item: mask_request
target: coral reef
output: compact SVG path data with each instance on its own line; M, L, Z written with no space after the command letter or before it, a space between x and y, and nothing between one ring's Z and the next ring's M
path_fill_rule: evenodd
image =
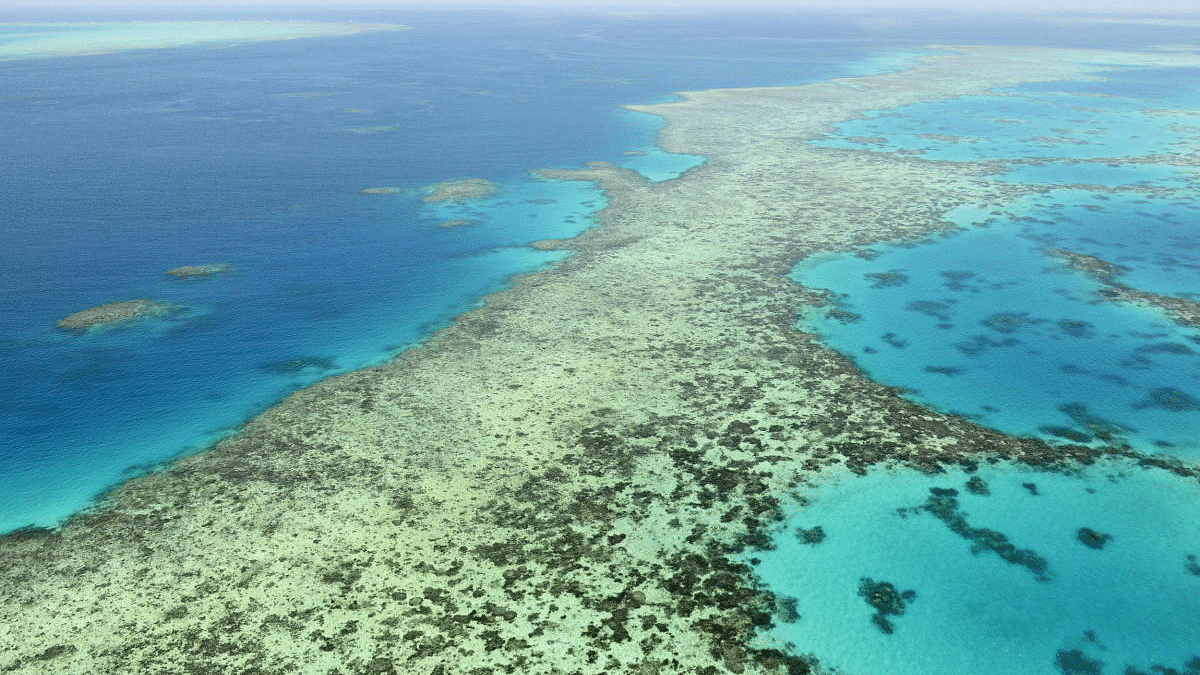
M71 314L57 321L56 327L63 330L74 331L83 331L93 327L127 322L148 317L163 316L177 309L173 304L143 299L108 303Z
M886 634L892 634L896 628L888 616L902 616L905 612L907 603L913 601L916 597L916 592L910 589L900 593L892 583L881 581L877 582L865 576L860 581L858 593L870 605L876 610L872 617L872 621L879 630Z
M167 270L165 274L172 277L183 278L211 276L228 271L232 266L227 263L220 263L218 264L192 265L177 267Z
M436 203L451 201L464 201L478 199L496 194L499 190L499 186L489 180L476 178L441 182L425 188L425 194L422 198L423 202Z
M1084 545L1097 550L1103 549L1108 542L1112 539L1111 535L1100 533L1090 528L1084 527L1077 530L1077 538Z

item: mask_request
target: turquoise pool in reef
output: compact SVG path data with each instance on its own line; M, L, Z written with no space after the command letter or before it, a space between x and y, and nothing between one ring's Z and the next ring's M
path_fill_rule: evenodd
M1100 257L1129 268L1120 281L1159 294L1185 294L1200 286L1200 270L1186 220L1196 207L1163 199L1058 190L1016 205L1033 220L962 209L952 217L967 229L906 246L871 248L869 257L834 255L809 260L794 275L806 285L834 290L838 314L815 310L804 322L884 384L902 387L916 401L960 414L1009 433L1039 437L1051 442L1097 443L1115 439L1149 452L1165 451L1192 459L1200 447L1200 332L1175 323L1159 309L1103 301L1103 286L1047 251L1064 248Z
M1122 71L1103 81L1050 83L869 113L845 124L817 145L909 154L935 161L989 161L997 168L991 179L1025 190L1007 202L959 208L946 216L958 228L920 241L891 243L803 260L791 273L796 282L828 292L831 305L806 311L799 324L857 363L872 379L902 389L907 398L999 430L1056 444L1111 446L1193 462L1200 456L1200 328L1176 321L1155 303L1114 302L1105 280L1154 296L1200 300L1200 215L1195 170L1169 159L1196 136L1197 71ZM1113 458L1072 476L998 464L929 475L898 467L876 467L862 476L816 479L771 537L771 548L746 554L760 580L779 597L774 625L759 635L761 643L808 653L833 672L929 675L979 674L1080 675L1200 672L1200 531L1195 480ZM1071 255L1108 264L1108 279L1068 264Z

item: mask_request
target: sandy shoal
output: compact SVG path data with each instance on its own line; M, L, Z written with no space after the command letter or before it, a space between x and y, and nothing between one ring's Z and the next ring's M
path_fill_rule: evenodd
M353 35L361 32L403 30L401 25L336 22L287 21L141 21L135 22L55 23L0 23L0 36L14 38L0 43L0 61L8 60L102 54L138 49L157 49L207 44L231 45L254 42Z

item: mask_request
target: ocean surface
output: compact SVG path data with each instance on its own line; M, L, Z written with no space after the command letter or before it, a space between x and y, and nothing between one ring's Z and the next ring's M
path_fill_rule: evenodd
M407 24L412 30L211 48L197 46L0 62L0 316L0 530L58 524L120 481L212 444L289 392L328 376L388 360L521 274L552 264L566 254L536 250L529 243L583 232L606 200L588 184L537 180L530 172L608 160L668 181L704 160L657 149L658 118L621 110L620 105L668 100L674 91L803 83L897 69L930 43L1007 43L1122 48L1187 41L1187 27L1062 23L1049 30L1021 19L980 22L971 16L669 15L412 12L351 17ZM1200 71L1123 70L1100 82L1046 84L875 113L842 125L818 144L883 152L906 151L933 160L1001 160L1008 170L996 179L1045 186L1036 196L952 213L962 231L859 255L831 254L803 261L792 276L806 286L828 289L856 322L797 309L799 324L914 400L1013 433L1060 443L1116 442L1193 461L1200 451L1200 331L1179 326L1157 310L1096 301L1097 284L1046 251L1064 247L1124 266L1121 282L1146 291L1200 299L1200 251L1194 243L1196 175L1158 156L1200 130L1200 96ZM997 467L933 478L896 469L824 483L779 527L773 550L756 553L755 573L793 607L761 641L793 645L848 673L1041 673L1200 672L1200 529L1195 524L1195 487L1163 473L1107 465L1073 477ZM57 319L95 305L136 297L174 303L178 310L164 317L75 334L55 329ZM422 186L459 178L486 178L502 186L498 195L466 203L425 204ZM229 263L228 273L180 280L164 273L177 265ZM880 593L902 611L872 613ZM1001 533L1020 555L1000 555L995 533ZM1140 186L1139 194L1107 192L1119 186Z

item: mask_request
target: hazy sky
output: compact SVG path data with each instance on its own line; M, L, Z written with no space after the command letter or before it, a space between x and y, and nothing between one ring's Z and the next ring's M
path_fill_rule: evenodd
M345 3L334 0L178 0L0 0L0 10L61 7L73 7L93 9L139 7L149 9L202 8L313 7L345 8L362 7L529 7L534 6L629 9L646 8L713 8L772 7L806 9L915 9L919 8L969 11L1000 10L1034 12L1086 11L1123 14L1200 13L1200 4L1195 0L701 0L525 0L351 0Z

